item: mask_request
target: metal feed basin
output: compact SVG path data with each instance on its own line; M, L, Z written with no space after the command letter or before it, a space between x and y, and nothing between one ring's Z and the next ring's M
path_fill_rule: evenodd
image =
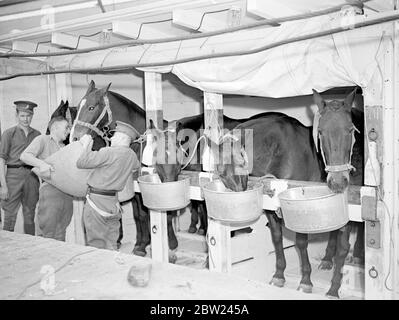
M248 191L234 192L226 188L220 180L215 180L204 185L202 188L207 208L208 216L213 218L213 219L225 222L242 223L256 220L262 214L263 194L263 185L259 183L248 182Z
M159 211L176 210L181 209L189 205L190 201L189 191L190 183L190 178L184 178L171 182L161 182L157 174L150 174L138 177L138 181L143 200L144 205L150 209Z
M279 196L284 222L287 228L300 233L318 233L327 232L339 229L349 222L347 193L334 193L326 186L312 186L310 187L300 187L289 189L280 193Z

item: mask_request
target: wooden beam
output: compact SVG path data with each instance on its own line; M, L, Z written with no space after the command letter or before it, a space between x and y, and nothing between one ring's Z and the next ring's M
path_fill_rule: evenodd
M173 10L173 23L180 26L202 32L207 32L227 28L228 26L227 21L227 17L223 20L214 18L214 14L207 14L201 11L197 10Z
M51 43L54 45L71 49L82 49L94 47L98 46L101 44L99 42L91 40L81 36L81 37L64 33L58 32L53 32L51 38Z
M8 32L0 35L0 43L21 39L26 39L32 37L37 37L51 34L53 32L57 32L95 27L98 26L102 26L116 20L123 20L146 16L146 17L151 16L155 17L162 14L169 14L172 9L186 9L192 7L200 7L206 5L212 5L212 0L194 0L190 1L184 0L162 0L148 3L144 2L140 5L136 4L131 7L99 14L89 16L55 23L53 29L44 29L40 26L33 28L19 31L15 33L11 34ZM231 5L235 4L238 0L218 0L217 5L227 4Z
M37 43L26 41L17 40L12 42L12 49L13 51L24 52L52 52L61 51L60 49L49 44Z
M113 21L112 24L112 32L118 35L125 37L136 39L139 37L144 39L148 39L163 38L170 37L170 34L161 31L153 27L130 21Z
M295 15L299 13L299 11L295 10L290 7L286 6L279 1L278 2L271 0L247 0L247 12L254 15L268 19L281 17L286 16Z

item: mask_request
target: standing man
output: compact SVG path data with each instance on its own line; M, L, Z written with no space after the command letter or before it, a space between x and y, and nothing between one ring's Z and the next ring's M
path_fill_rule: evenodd
M111 139L111 146L103 148L98 151L91 151L93 141L90 135L85 135L79 140L83 144L84 150L77 162L77 167L81 169L94 169L88 178L88 192L83 212L83 220L86 232L86 244L94 247L113 250L117 250L117 241L119 234L121 212L121 208L118 201L117 193L123 189L129 177L133 171L138 169L140 165L136 155L133 150L129 147L132 141L137 135L137 131L130 125L120 121L116 121L116 128L114 134Z
M73 197L63 192L47 182L43 182L40 188L39 193L38 222L44 237L61 241L65 241L66 230L71 220L73 213ZM50 120L48 127L50 131L50 135L41 135L35 138L29 146L21 154L20 159L27 164L39 168L39 173L45 176L50 176L50 171L54 170L51 166L43 160L64 147L63 142L69 134L69 123L64 117L58 116Z
M38 105L29 101L15 101L16 109L17 125L4 131L0 145L0 198L2 201L2 207L4 211L4 217L3 230L14 231L18 210L22 203L24 222L24 233L34 235L35 233L35 227L34 220L36 205L38 201L39 181L36 175L31 172L31 167L20 160L20 155L35 137L39 136L40 132L30 127L35 108Z

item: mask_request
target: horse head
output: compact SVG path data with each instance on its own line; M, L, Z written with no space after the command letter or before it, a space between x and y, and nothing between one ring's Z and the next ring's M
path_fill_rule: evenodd
M349 184L349 173L353 168L351 163L351 159L353 148L355 141L355 130L357 130L352 121L351 109L356 93L356 88L343 100L339 100L325 101L317 91L313 90L313 94L314 100L318 107L318 112L315 117L315 122L313 128L313 136L316 147L318 150L318 142L320 142L320 149L325 165L325 169L328 173L327 178L327 185L334 193L341 193L345 191Z
M163 130L157 129L151 119L149 128L152 136L153 164L162 182L178 181L178 176L181 172L183 156L184 151L176 138L176 128L170 128Z
M215 171L225 186L226 187L234 191L243 191L247 190L249 173L249 159L247 154L241 141L241 130L234 129L233 131L227 131L224 135L220 135L218 142L215 143L213 140L209 139L211 146L211 153L215 158Z
M92 80L86 93L82 99L81 99L77 113L76 119L73 125L70 137L70 141L77 141L85 134L91 134L94 139L97 135L101 138L106 138L112 122L112 113L107 95L111 82L105 88L99 89L95 88L95 82Z

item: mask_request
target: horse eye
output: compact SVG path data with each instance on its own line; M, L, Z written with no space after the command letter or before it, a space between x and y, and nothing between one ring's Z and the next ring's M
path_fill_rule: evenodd
M89 109L90 111L94 110L94 106L90 106Z

